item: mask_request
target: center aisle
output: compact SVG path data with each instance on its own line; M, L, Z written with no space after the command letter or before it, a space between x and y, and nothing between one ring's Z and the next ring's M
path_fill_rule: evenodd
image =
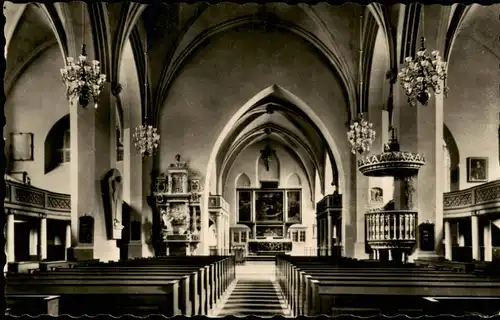
M290 314L287 309L281 293L275 280L275 261L248 261L243 265L236 266L236 279L234 284L229 288L225 299L223 299L219 312L214 312L214 316L225 316L229 315L242 316L248 315L265 316L272 316L277 315L286 316Z

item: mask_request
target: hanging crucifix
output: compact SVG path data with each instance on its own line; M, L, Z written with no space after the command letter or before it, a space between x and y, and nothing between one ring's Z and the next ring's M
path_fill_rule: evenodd
M274 150L267 144L265 148L262 151L261 149L261 154L267 171L269 171L270 170L269 165L270 161L272 161L273 157L274 154L275 156L276 151Z

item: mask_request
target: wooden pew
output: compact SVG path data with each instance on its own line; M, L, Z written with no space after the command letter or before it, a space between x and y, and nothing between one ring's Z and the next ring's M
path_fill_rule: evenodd
M149 281L145 280L137 281L116 280L80 281L70 280L58 281L54 280L44 281L37 280L31 281L22 281L18 283L10 283L7 279L6 295L23 295L35 292L39 294L60 296L60 313L76 316L86 314L90 316L101 314L119 315L129 313L133 313L137 315L145 315L153 313L163 314L167 316L181 315L178 298L179 281Z
M429 295L452 296L471 296L470 291L474 291L474 295L481 296L500 295L500 280L484 279L480 280L470 275L410 267L398 267L394 268L380 267L365 268L366 264L359 264L360 268L343 268L336 265L329 266L322 262L300 259L296 263L294 258L277 259L276 266L276 273L278 282L285 294L285 298L290 306L294 315L314 315L324 313L329 314L331 304L337 305L339 296L347 294L354 295L383 295L398 294L404 297ZM372 312L377 312L373 308Z
M5 295L5 301L9 308L9 314L17 316L27 315L34 316L42 315L59 316L59 296L55 295Z
M213 308L234 278L234 257L220 257L207 259L196 259L194 265L192 260L182 259L143 260L141 264L135 263L131 265L128 261L124 263L102 264L96 266L84 267L80 266L73 269L61 269L49 272L39 272L33 276L21 276L9 277L10 288L18 288L32 281L45 284L50 283L55 286L63 284L63 288L59 288L63 294L68 292L64 286L68 283L95 281L102 281L116 285L120 285L120 281L127 286L132 282L148 283L152 285L154 281L181 280L177 290L178 309L181 314L187 315L208 314L209 310ZM215 262L211 265L198 267L205 262ZM32 291L40 291L40 285L34 287Z

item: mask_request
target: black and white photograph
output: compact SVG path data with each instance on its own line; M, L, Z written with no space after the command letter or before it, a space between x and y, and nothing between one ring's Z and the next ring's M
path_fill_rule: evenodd
M451 2L447 5L424 2L348 2L112 1L10 1L3 1L4 33L3 104L4 196L5 316L12 319L54 316L119 318L123 316L201 317L250 316L263 317L340 316L364 318L379 316L419 319L426 316L483 317L500 316L500 163L499 159L500 79L500 3Z

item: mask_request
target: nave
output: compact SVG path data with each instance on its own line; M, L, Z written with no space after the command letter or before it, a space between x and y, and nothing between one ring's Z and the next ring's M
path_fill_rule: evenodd
M106 314L117 316L128 314L143 316L161 314L166 316L187 315L225 316L230 315L288 316L341 315L370 316L384 314L413 316L451 314L458 316L478 314L487 315L500 314L500 275L456 270L433 266L421 266L344 258L320 257L296 257L283 255L275 257L275 261L247 261L237 265L233 256L219 256L163 257L122 261L113 263L85 262L48 271L37 270L29 274L7 274L6 300L8 309L7 314L17 316L25 314L34 315L44 314L57 315L68 314L72 316Z

